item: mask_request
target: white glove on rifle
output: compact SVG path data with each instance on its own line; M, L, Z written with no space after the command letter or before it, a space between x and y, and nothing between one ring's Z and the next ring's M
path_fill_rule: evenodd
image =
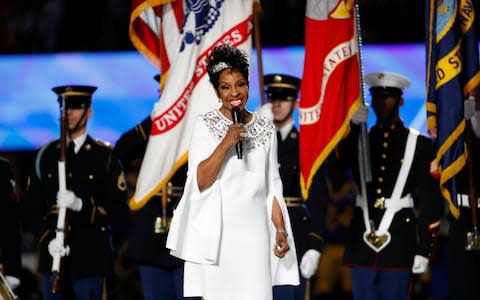
M415 255L414 259L414 263L412 269L412 273L417 274L419 274L424 273L428 271L429 261L429 259L423 256L419 255Z
M306 251L301 260L300 266L300 270L303 277L307 279L311 278L316 272L316 271L318 267L321 254L318 250L312 249L310 249Z
M21 282L19 278L13 276L7 275L6 274L5 279L9 287L13 290L17 288L20 284Z
M64 245L62 242L55 238L49 242L48 247L49 254L53 257L58 253L59 253L60 257L66 256L69 255L70 248L69 247Z
M83 204L82 199L75 195L75 193L69 190L67 190L62 192L59 191L57 194L57 203L58 207L62 208L66 208L75 211L80 211L82 208Z
M262 105L263 106L258 107L256 111L258 115L261 115L267 118L268 120L273 121L274 117L272 110L272 104L268 102Z
M361 104L357 110L352 116L351 118L351 122L356 125L358 125L362 123L366 123L368 121L369 113L369 106L366 104Z

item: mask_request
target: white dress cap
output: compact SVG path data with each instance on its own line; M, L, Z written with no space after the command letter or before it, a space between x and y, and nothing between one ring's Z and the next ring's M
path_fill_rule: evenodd
M410 82L407 78L401 75L391 72L379 72L375 73L370 73L365 77L365 81L371 88L376 87L385 87L383 88L390 87L397 88L402 90L409 86Z

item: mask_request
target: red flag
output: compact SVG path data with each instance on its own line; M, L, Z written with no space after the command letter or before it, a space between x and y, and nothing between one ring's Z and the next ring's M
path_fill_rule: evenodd
M350 117L361 103L359 58L357 38L355 32L354 0L322 1L308 0L306 12L306 31L305 54L303 77L301 88L299 121L300 125L300 159L302 195L307 198L313 177L320 166L342 138L348 127Z

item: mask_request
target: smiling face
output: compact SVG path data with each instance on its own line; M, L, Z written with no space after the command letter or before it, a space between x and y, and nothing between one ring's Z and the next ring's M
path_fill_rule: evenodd
M249 90L248 82L246 78L240 72L230 69L226 69L221 72L218 82L219 84L216 93L218 97L222 102L222 106L220 110L223 114L229 118L231 117L231 109L236 106L240 108L241 111L243 111L248 100Z

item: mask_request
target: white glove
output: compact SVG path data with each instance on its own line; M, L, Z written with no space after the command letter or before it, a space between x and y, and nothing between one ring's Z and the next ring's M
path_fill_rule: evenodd
M474 114L470 120L471 122L472 129L474 133L477 138L480 138L480 111L476 110Z
M57 194L57 205L62 208L65 208L70 209L74 211L80 211L83 205L82 199L75 195L75 193L69 190L65 190L67 191L59 192Z
M321 254L318 250L312 249L310 249L306 251L301 260L300 266L300 270L303 277L307 279L311 278L315 273L318 267Z
M58 252L61 257L70 255L69 254L70 249L68 246L64 246L58 239L54 238L49 242L48 247L49 254L53 257L54 257Z
M472 96L471 96L466 100L464 102L464 117L466 120L470 120L472 118L476 111L475 108L475 98Z
M267 118L268 120L273 121L274 117L272 110L272 104L269 102L266 103L262 105L263 106L258 107L256 111L258 115L261 115Z
M19 278L13 276L7 275L6 274L5 279L9 287L13 290L17 288L20 284L21 282Z
M473 96L471 96L466 100L464 102L464 116L466 120L470 120L473 132L477 138L480 138L480 111L476 109L477 104L476 103L476 102L480 102L476 100Z
M358 125L361 123L365 123L368 121L369 115L369 106L366 104L361 104L355 113L352 115L351 120L352 123Z
M424 273L428 271L429 261L429 259L423 256L419 255L415 255L414 259L414 263L412 269L412 273L417 274L419 274Z

